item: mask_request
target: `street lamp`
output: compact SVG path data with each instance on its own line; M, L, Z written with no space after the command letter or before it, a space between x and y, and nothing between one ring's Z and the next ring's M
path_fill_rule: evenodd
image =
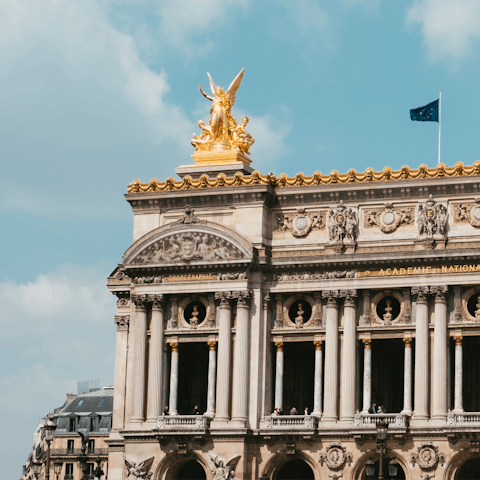
M101 467L101 459L97 459L99 460L96 460L97 464L97 466L93 472L95 480L100 480L102 475L104 475L104 473Z
M389 463L389 476L392 477L396 477L398 472L398 462L394 459L392 459Z
M385 453L386 447L386 442L388 425L382 417L377 424L377 451L380 453L379 470L378 480L384 480L383 473L383 457Z
M54 472L56 476L56 479L58 480L59 476L60 476L63 464L62 462L55 462L54 465Z
M45 437L47 444L46 470L45 475L45 479L48 480L50 479L50 444L53 438L56 427L57 428L55 424L49 416L43 427L45 433Z
M39 474L40 475L42 467L42 464L38 462L33 464L33 469L35 478L38 478Z
M373 477L375 473L375 465L373 461L372 460L368 460L370 461L367 461L365 466L366 474L367 477Z

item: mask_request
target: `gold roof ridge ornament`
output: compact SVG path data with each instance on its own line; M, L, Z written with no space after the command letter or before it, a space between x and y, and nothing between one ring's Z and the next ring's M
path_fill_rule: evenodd
M443 163L434 168L429 168L425 165L420 165L419 169L411 169L407 166L403 166L400 170L394 171L389 167L385 167L382 171L376 172L371 168L367 168L364 173L359 173L352 169L346 174L341 174L334 169L328 176L317 171L311 176L306 176L302 173L298 173L295 177L289 177L284 173L277 177L271 173L267 175L255 171L250 175L246 176L239 172L232 177L228 177L221 172L216 178L211 178L205 174L194 180L188 175L178 182L170 176L165 182L160 182L154 178L148 183L143 183L138 179L127 186L127 193L136 193L177 190L216 188L235 186L247 186L267 184L280 188L337 184L359 183L437 178L446 177L456 177L480 175L480 161L476 160L472 166L466 166L461 162L457 162L454 167L446 167Z
M192 155L197 165L215 165L235 163L239 162L248 166L252 163L248 156L250 147L256 140L245 130L249 120L245 115L239 125L231 111L233 105L244 74L243 68L226 90L214 84L212 77L207 73L210 81L210 85L213 96L206 94L200 84L200 93L212 103L208 125L202 120L197 120L202 132L198 137L194 132L191 143L197 151Z

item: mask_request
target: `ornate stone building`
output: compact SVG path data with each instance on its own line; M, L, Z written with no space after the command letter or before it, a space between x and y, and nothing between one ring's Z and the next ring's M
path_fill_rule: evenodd
M114 412L109 444L109 478L114 480L144 478L155 480L192 479L365 479L367 462L379 472L375 426L382 417L389 423L384 465L395 461L399 469L396 478L462 480L480 477L480 199L480 163L429 168L355 172L274 177L251 171L246 153L232 142L230 121L223 146L209 129L204 136L211 148L196 145L195 165L176 169L182 179L131 183L126 197L134 212L134 242L108 280L108 287L118 298Z

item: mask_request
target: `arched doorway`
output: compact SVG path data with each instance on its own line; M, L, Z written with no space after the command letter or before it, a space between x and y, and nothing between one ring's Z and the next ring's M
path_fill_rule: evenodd
M480 457L476 457L468 460L461 466L455 476L455 480L475 480L480 479Z
M283 464L277 471L274 476L274 480L314 480L314 474L312 469L304 460L298 459L292 459Z
M396 465L397 469L397 473L396 476L389 476L389 463L395 458L389 457L383 457L383 475L385 479L405 480L406 478L405 473L401 465L397 461ZM378 477L379 473L379 458L375 459L377 460L372 460L374 463L375 472L374 476L370 477L366 476L365 468L362 475L360 478L363 480L369 480L370 478L374 479Z
M175 480L206 480L206 475L203 467L195 460L190 460L179 466L178 473Z

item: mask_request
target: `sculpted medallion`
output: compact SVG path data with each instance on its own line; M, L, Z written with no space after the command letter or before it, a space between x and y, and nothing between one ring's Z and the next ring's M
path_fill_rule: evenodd
M238 248L225 240L212 234L198 232L196 233L180 233L171 235L163 238L155 242L147 247L136 256L131 263L138 264L174 263L196 261L212 261L231 260L243 258L245 257Z
M474 203L462 204L454 207L454 223L468 223L475 227L480 227L480 198L476 198Z
M303 237L313 230L320 230L325 228L325 213L306 213L305 208L298 208L296 214L282 214L278 216L278 224L276 232L282 232L291 231L295 237Z
M329 479L335 479L340 478L343 474L339 471L343 469L346 463L351 464L353 457L351 453L347 453L345 448L339 443L331 443L327 449L326 453L320 453L319 457L319 461L321 465L326 464L330 471L329 474Z
M365 228L377 227L384 233L391 233L397 230L402 225L412 224L414 220L414 208L407 208L397 209L393 207L393 204L387 203L383 209L373 209L365 212Z
M442 465L444 464L446 457L444 453L439 452L438 447L434 446L434 444L430 442L420 444L422 445L417 449L417 453L411 454L411 459L412 465L418 464L422 471L427 471L435 469L439 463ZM434 478L427 474L426 478Z

